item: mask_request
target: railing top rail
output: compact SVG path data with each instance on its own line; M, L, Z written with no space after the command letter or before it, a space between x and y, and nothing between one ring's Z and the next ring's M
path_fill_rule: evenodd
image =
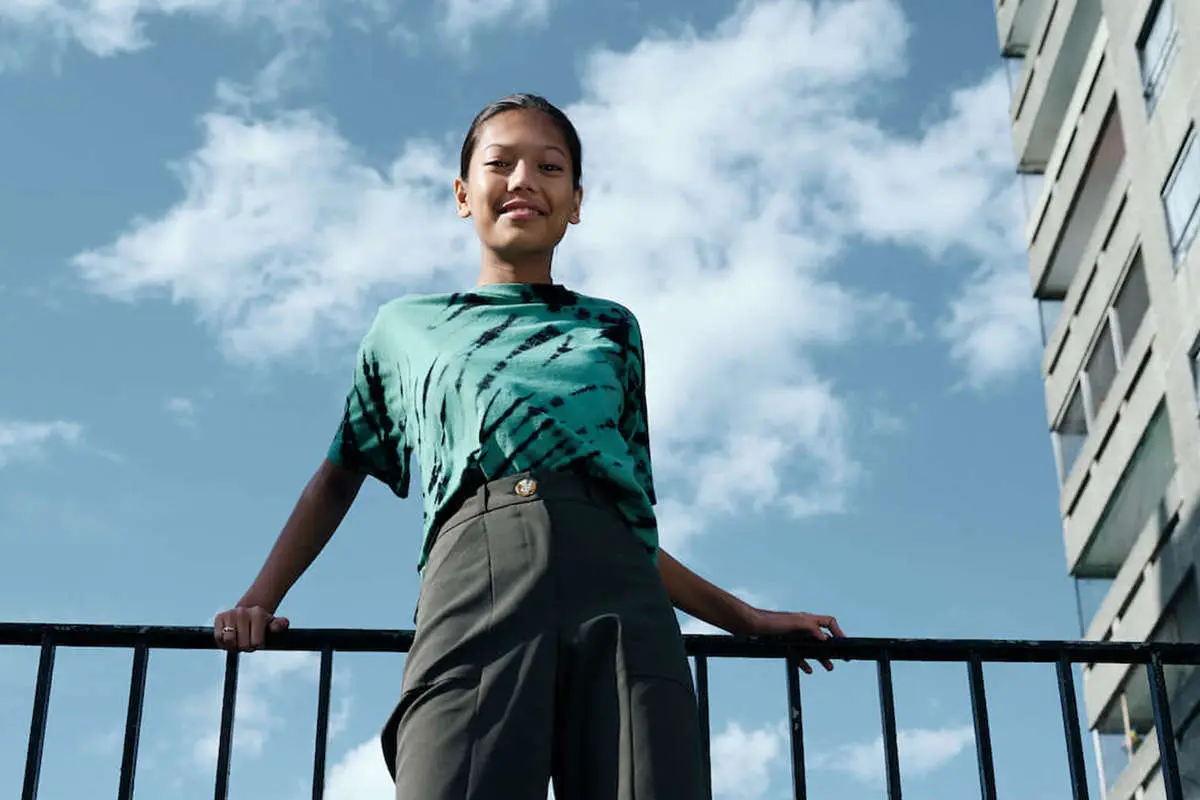
M689 635L685 637L689 655L722 658L781 658L792 657L874 661L965 662L1053 663L1064 660L1075 663L1149 663L1156 653L1163 663L1200 664L1200 644L1140 642L1045 641L973 639L852 638L822 642L783 638L759 638L718 635ZM160 649L215 649L211 628L192 627L34 623L0 623L0 646L53 644L66 647L131 648L138 646ZM413 630L294 629L271 635L266 650L362 652L405 652L412 646Z

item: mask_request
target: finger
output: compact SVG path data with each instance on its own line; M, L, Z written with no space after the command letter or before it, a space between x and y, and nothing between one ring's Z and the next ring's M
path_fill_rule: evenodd
M271 619L267 614L260 609L256 608L250 611L249 615L250 637L250 651L256 651L262 647L265 639L265 630Z
M834 667L832 663L828 660L822 659L821 662L822 666L824 667L826 671L833 671Z
M290 624L287 618L276 617L271 620L269 628L270 632L280 632L286 630Z
M800 660L799 665L800 669L806 674L809 675L813 674L813 670L806 660Z
M830 616L826 618L825 627L831 631L833 635L839 638L845 638L845 635L834 617Z
M214 633L218 646L224 649L229 650L236 646L236 628L232 631L224 630L228 627L235 627L236 621L231 612L224 612L218 616L214 624Z
M235 624L237 628L237 646L240 651L249 651L251 647L251 623L249 609L240 608L236 610L237 617Z

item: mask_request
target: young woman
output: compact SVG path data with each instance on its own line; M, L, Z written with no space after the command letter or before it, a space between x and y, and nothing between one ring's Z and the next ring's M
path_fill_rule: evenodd
M734 634L795 634L821 639L843 635L832 616L758 610L700 578L658 547L640 329L634 314L615 302L578 294L551 280L552 255L569 225L580 223L581 143L568 117L541 97L515 94L483 109L468 131L454 188L459 217L472 219L483 250L478 284L468 292L401 297L382 306L360 349L342 421L326 458L308 484L254 583L233 609L216 615L214 636L225 649L255 650L289 622L273 615L286 593L330 539L368 475L383 481L400 497L408 496L411 454L416 453L422 471L425 519L415 640L404 667L401 697L382 734L384 756L402 800L542 800L550 777L561 800L702 798L697 700L673 606Z

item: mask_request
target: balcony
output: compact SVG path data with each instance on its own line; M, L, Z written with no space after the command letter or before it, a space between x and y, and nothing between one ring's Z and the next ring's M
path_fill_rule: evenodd
M1151 518L1162 515L1176 467L1170 423L1159 385L1157 392L1151 386L1139 387L1130 399L1127 414L1117 419L1106 443L1113 450L1093 463L1088 483L1082 486L1066 519L1066 547L1071 574L1086 578L1109 578L1117 575L1133 547L1137 536Z
M1200 664L1200 646L1172 643L1052 642L861 639L822 643L693 635L685 638L695 674L706 766L711 767L708 678L710 662L720 659L770 659L780 664L781 708L788 710L793 798L807 798L805 730L798 659L824 658L874 662L878 679L883 773L888 798L901 798L901 773L892 674L893 664L904 662L937 662L962 664L969 691L981 796L993 800L997 794L983 665L1000 663L1053 664L1056 673L1072 798L1084 800L1089 796L1081 729L1075 697L1075 664L1106 663L1144 666L1145 690L1162 757L1158 760L1169 800L1183 800L1172 707L1170 674L1175 665ZM34 647L40 649L21 796L22 800L37 799L57 653L65 649L116 648L131 651L132 661L124 727L122 732L118 800L132 800L138 764L141 724L152 652L214 650L210 629L18 624L0 624L0 646ZM315 800L323 799L327 777L326 754L331 721L330 702L335 653L406 653L413 640L412 631L294 630L273 636L267 650L320 653L320 667L313 748L311 794ZM239 670L245 655L226 653L214 785L215 800L228 800Z
M1166 556L1144 565L1142 580L1122 599L1123 610L1110 621L1100 640L1121 641L1147 641L1163 635L1163 630L1173 625L1180 630L1163 640L1184 641L1200 641L1200 621L1194 601L1196 589L1190 550L1195 545L1191 537L1183 537L1175 542ZM1117 723L1113 719L1115 703L1121 702L1133 710L1133 717L1144 722L1149 711L1149 699L1141 693L1140 684L1129 688L1129 670L1127 666L1112 664L1098 664L1084 671L1084 702L1089 712L1088 725L1102 731L1114 731ZM1180 605L1174 598L1189 598L1185 613L1175 613Z
M1094 40L1103 25L1101 4L1092 0L1048 0L1041 9L1033 37L1037 44L1027 55L1012 112L1015 154L1020 172L1044 172L1068 112L1070 103Z
M1126 151L1123 122L1116 100L1113 66L1104 56L1107 36L1097 35L1086 68L1071 104L1069 128L1065 128L1050 157L1041 195L1031 211L1027 240L1030 257L1030 276L1037 297L1062 298L1082 265L1085 253L1123 167Z
M1025 56L1033 39L1035 28L1047 0L997 0L996 10L999 41L1002 55L1007 58L1017 58Z
M1113 314L1112 299L1118 281L1129 271L1141 271L1136 264L1130 267L1130 258L1141 260L1135 250L1137 239L1136 220L1126 213L1128 178L1122 174L1118 190L1111 193L1088 248L1085 262L1088 266L1078 272L1062 302L1062 309L1044 350L1043 363L1046 406L1052 426L1078 388L1081 372L1093 356L1106 321ZM1138 329L1130 326L1133 320L1123 320L1122 327L1131 337ZM1093 397L1090 411L1094 417L1103 398ZM1129 342L1123 341L1120 355L1125 355Z
M1134 245L1131 224L1112 229L1114 250L1101 259L1068 297L1075 310L1056 331L1055 345L1046 380L1046 402L1051 414L1052 441L1064 497L1070 497L1073 507L1090 473L1090 465L1101 457L1109 437L1091 435L1111 430L1130 391L1139 385L1141 369L1147 358L1150 334L1141 335L1151 315L1144 263L1140 250L1124 256Z
M1087 725L1095 731L1102 751L1106 749L1104 777L1106 794L1115 799L1132 797L1146 780L1155 763L1144 751L1154 729L1153 699L1143 685L1137 672L1128 665L1093 664L1083 671L1085 703L1090 712ZM1194 574L1189 563L1178 574L1168 577L1161 574L1153 576L1136 596L1127 615L1129 625L1121 624L1119 634L1122 638L1140 636L1156 642L1200 641L1200 618L1196 613L1196 584ZM1200 727L1192 724L1200 699L1200 677L1193 666L1173 665L1166 668L1167 688L1178 723L1176 739L1186 743L1182 767L1188 772L1194 771L1195 738ZM1117 748L1111 746L1117 741L1125 746ZM1158 584L1159 578L1167 578L1167 583Z
M1136 534L1134 543L1115 577L1106 582L1108 588L1091 618L1086 621L1086 639L1096 641L1116 640L1121 641L1148 639L1153 620L1159 619L1157 612L1149 624L1147 615L1139 612L1139 604L1150 601L1144 594L1173 595L1186 576L1195 537L1180 533L1191 528L1191 524L1181 524L1180 519L1193 517L1197 512L1194 503L1186 510L1177 482L1171 481L1164 496L1161 513L1152 515ZM1108 702L1106 697L1096 713Z

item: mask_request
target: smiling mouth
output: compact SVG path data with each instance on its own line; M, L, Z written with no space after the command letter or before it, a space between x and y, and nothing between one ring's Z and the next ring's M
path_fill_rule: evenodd
M544 216L539 210L529 207L518 207L501 211L501 216L517 219L529 219Z

